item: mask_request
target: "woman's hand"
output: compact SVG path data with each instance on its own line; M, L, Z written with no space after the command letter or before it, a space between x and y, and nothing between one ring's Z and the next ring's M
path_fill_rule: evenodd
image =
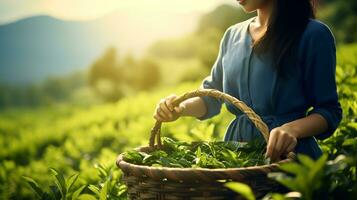
M272 161L276 161L280 159L281 156L290 152L294 149L297 143L297 139L295 135L297 135L295 131L291 128L287 126L281 126L275 128L271 130L268 143L267 148L266 156L270 158Z
M169 122L177 120L182 114L186 106L182 103L178 106L174 107L172 104L173 100L177 99L177 95L173 94L163 99L161 99L155 110L153 117L157 120L161 122Z

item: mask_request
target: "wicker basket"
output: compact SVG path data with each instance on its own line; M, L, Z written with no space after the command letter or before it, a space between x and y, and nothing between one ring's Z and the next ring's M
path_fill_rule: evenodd
M280 190L283 188L276 182L266 177L268 172L278 171L278 165L281 163L289 162L295 159L295 154L291 152L287 158L276 163L268 165L239 168L216 169L194 168L178 168L156 167L137 165L126 162L123 159L122 154L118 156L117 165L124 173L123 179L128 187L128 194L130 199L160 199L172 200L176 199L195 200L242 199L239 195L226 188L223 184L228 181L238 181L250 185L257 198L264 196L267 192ZM230 102L246 114L262 134L267 142L269 137L269 130L267 126L256 113L243 102L229 95L216 90L208 89L201 89L195 91L186 93L175 100L172 104L177 105L183 101L190 98L200 96L209 96ZM162 147L160 132L161 126L161 122L157 121L151 132L149 146L136 148L139 150L147 153ZM155 137L157 143L155 146Z

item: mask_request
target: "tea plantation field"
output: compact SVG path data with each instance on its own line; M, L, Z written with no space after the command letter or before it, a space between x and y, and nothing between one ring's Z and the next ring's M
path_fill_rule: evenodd
M165 88L151 92L143 92L115 103L82 107L65 105L37 108L16 108L0 111L0 199L30 199L41 198L46 199L66 197L61 199L126 199L126 187L121 181L121 172L115 165L116 156L122 152L148 143L150 131L155 122L152 116L155 107L159 99L173 93L180 94L198 88L200 82L183 83L174 88ZM310 191L300 187L290 187L302 194L305 199L318 196L320 191L324 190L333 197L339 197L341 191L355 193L356 188L357 118L357 45L347 45L338 47L336 76L340 101L343 108L343 119L338 129L333 136L320 143L327 156L320 162L321 167L317 169L318 165L315 165L318 176L313 180L306 180L306 184L293 178L290 184L300 185L309 184L316 185ZM208 120L201 122L194 118L184 117L175 122L164 124L162 130L162 135L172 137L178 140L187 141L201 140L205 141L220 140L229 122L234 117L224 109L220 115ZM343 163L336 168L332 170L328 167L335 163ZM321 180L331 181L320 185L316 181ZM299 176L309 175L302 170ZM34 188L38 187L37 193L31 188L30 183ZM335 179L326 179L326 175Z

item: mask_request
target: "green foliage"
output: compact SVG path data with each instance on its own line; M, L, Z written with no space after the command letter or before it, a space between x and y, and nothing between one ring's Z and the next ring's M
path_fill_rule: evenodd
M337 55L337 59L336 80L338 88L339 100L343 109L343 117L338 129L336 131L333 136L332 136L326 140L319 142L322 146L324 151L328 153L332 159L341 154L349 155L351 156L356 155L357 151L356 140L357 142L357 101L356 103L357 95L357 45L355 44L338 47Z
M127 199L126 194L126 186L121 183L121 173L113 170L114 166L107 168L101 165L96 166L98 172L101 179L97 185L85 185L79 186L75 188L74 185L78 178L79 174L74 174L66 179L64 177L62 173L51 167L50 170L55 179L54 180L55 185L49 186L50 193L42 189L45 187L40 187L36 181L29 177L23 176L23 178L31 187L35 192L39 199L48 200L70 200L85 199L116 200L120 200ZM93 193L85 193L86 189Z
M118 173L118 172L113 165L107 168L101 165L97 165L96 167L99 173L101 180L97 185L89 185L89 189L95 194L96 199L105 200L109 199L112 200L122 200L127 199L126 195L127 187L123 184L121 182L121 173Z
M159 90L154 93L140 93L132 97L128 97L118 102L86 107L67 106L55 107L46 107L35 109L15 109L1 112L0 119L0 144L2 148L0 152L0 199L33 199L35 194L30 189L27 183L23 181L22 176L32 177L41 185L50 185L54 182L48 174L48 166L53 167L67 176L77 173L81 174L78 184L83 185L94 185L98 187L101 180L94 167L97 162L105 166L111 166L119 153L138 146L147 144L149 140L149 133L155 122L152 116L156 103L164 96L174 93L180 94L198 88L199 82L182 84L178 86ZM191 118L183 118L174 123L163 125L162 134L176 138L184 138L188 141L195 141L197 137L204 138L185 131L203 123ZM220 133L212 136L211 140L221 138L225 128L232 116L228 114L206 121L202 131L211 124L215 123L215 132ZM120 173L116 166L112 173ZM183 132L178 133L181 129Z
M127 151L123 155L123 159L128 162L135 164L159 167L166 167L191 168L228 168L254 166L268 163L267 162L264 156L265 148L265 143L263 142L254 141L249 143L229 142L196 142L191 144L184 142L178 142L167 137L163 137L163 149L147 153L134 150Z
M319 17L331 27L338 41L344 43L351 43L357 41L357 28L356 30L357 23L356 19L357 13L357 2L354 0L329 0L320 10Z
M50 168L50 170L55 179L55 181L54 179L55 185L53 185L49 186L50 192L44 191L43 188L45 187L40 187L38 183L36 181L29 177L23 176L23 178L31 187L35 192L39 198L39 199L48 200L70 200L68 199L74 200L78 198L78 197L85 187L86 186L82 186L76 189L74 189L73 184L77 181L78 177L78 174L74 174L68 178L66 180L63 175L63 174L59 172L55 169L54 168Z
M86 84L87 80L87 76L85 72L75 72L71 74L64 77L50 77L45 80L38 83L27 85L6 85L0 84L0 109L11 107L38 107L46 105L47 106L52 105L58 103L62 103L66 102L67 104L71 102L78 103L78 101L75 101L78 95L87 98L87 103L92 103L98 101L91 94L87 94L87 88Z
M228 182L230 183L226 183L225 186L234 191L238 193L243 197L248 200L254 200L256 199L253 192L249 186L245 184L237 182Z
M123 97L123 93L118 86L123 82L123 78L118 68L117 63L117 53L115 48L109 48L104 54L93 63L89 71L89 83L92 88L101 96L107 101L114 101L122 97Z
M301 194L301 198L306 200L317 199L351 199L356 196L357 188L356 168L357 160L354 158L341 155L334 160L327 161L328 156L326 154L316 161L314 161L307 156L302 155L298 155L299 163L287 163L280 166L281 169L287 173L277 172L268 175L293 191L297 191Z

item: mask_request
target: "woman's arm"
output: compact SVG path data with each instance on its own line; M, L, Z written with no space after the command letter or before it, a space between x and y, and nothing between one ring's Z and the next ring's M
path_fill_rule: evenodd
M328 124L324 117L319 114L314 113L314 114L309 115L306 117L287 123L282 126L282 127L286 127L287 129L291 130L291 134L298 139L302 138L315 136L328 130Z
M269 141L267 147L267 151L266 156L271 158L274 161L278 159L282 154L287 153L293 150L297 143L297 139L306 137L310 137L318 135L328 130L328 123L324 117L319 114L312 113L314 114L309 115L305 117L285 124L279 127L273 129L270 133Z
M186 100L185 101L181 103L184 104L184 108L185 108L182 113L182 116L192 116L198 118L199 118L205 115L207 111L207 108L202 98L198 97L194 97Z

